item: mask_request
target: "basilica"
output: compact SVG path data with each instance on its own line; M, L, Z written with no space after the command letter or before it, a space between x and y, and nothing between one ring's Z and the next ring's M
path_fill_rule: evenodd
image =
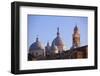
M52 42L50 46L49 42L48 41L46 46L44 46L41 42L37 36L35 43L34 41L29 48L28 55L28 59L29 61L36 60L46 60L61 59L72 59L87 58L88 56L88 45L82 46L80 44L80 32L78 27L76 26L75 26L73 31L72 38L72 44L71 48L67 50L65 49L64 48L65 44L64 46L64 41L62 39L60 35L59 28L57 28L57 35Z

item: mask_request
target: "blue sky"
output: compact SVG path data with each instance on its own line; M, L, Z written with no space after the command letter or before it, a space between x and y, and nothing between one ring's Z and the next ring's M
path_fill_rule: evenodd
M28 15L28 47L34 42L35 42L37 36L37 34L39 39L45 46L49 40L50 45L51 44L53 40L57 35L56 36L57 31L57 27L59 27L60 32L60 36L61 36L65 44L65 45L67 48L68 50L72 45L72 38L73 30L76 25L79 27L80 31L80 36L81 46L87 45L88 43L88 18L86 17L70 16L51 16L47 15L49 16L43 15Z

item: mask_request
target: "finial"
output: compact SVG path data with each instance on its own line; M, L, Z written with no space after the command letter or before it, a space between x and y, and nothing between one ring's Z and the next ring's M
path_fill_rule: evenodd
M57 29L57 35L59 35L59 26Z
M58 33L59 31L59 26L57 29Z
M38 36L37 34L36 41L37 43L38 41Z

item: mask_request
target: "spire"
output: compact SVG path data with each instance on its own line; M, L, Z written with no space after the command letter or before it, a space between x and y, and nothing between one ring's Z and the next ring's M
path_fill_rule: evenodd
M77 24L74 28L74 33L79 33L80 35L80 32L78 27Z
M74 28L74 32L78 31L78 27L77 24Z
M72 37L73 41L73 49L75 47L79 47L80 45L80 32L78 27L77 24L74 28L73 39Z
M57 35L58 37L60 33L59 32L59 26L57 29Z

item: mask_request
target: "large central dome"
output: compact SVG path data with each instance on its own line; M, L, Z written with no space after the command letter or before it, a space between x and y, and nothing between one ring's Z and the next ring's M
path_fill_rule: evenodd
M58 36L53 40L52 44L55 44L57 46L64 46L64 44L62 38L59 36Z
M64 46L64 43L61 37L60 38L59 28L57 28L57 37L53 40L52 44L55 44L57 46Z

